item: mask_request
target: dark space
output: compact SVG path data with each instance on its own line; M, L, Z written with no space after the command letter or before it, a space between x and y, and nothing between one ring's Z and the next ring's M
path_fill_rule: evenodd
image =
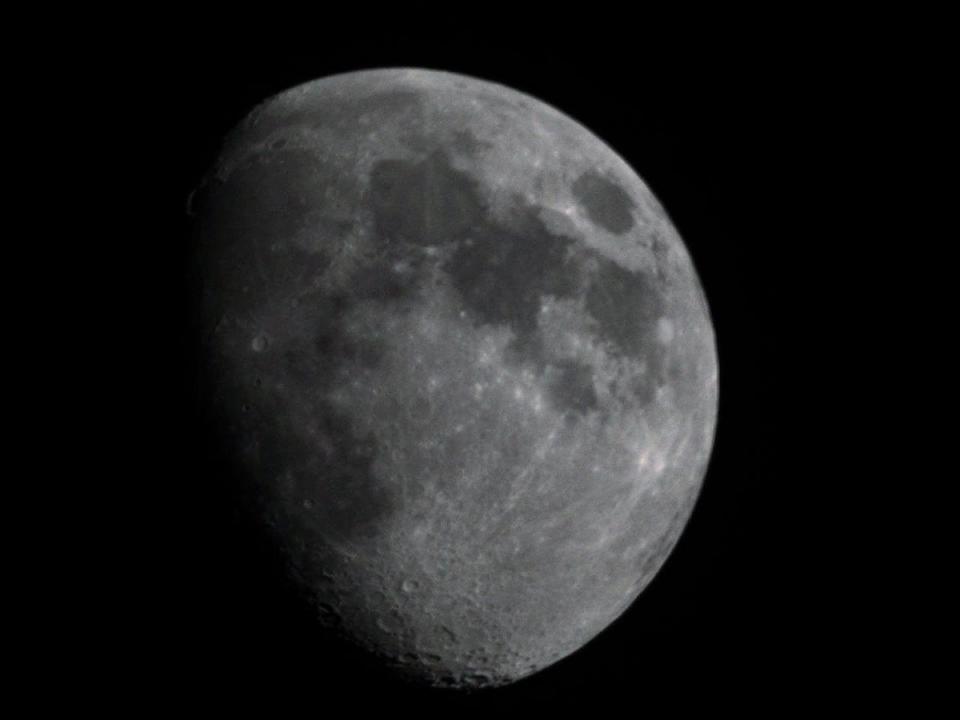
M131 703L175 707L243 703L264 698L308 712L342 701L382 709L504 709L528 702L547 709L607 697L635 697L638 711L646 704L684 708L695 699L754 697L762 691L798 699L834 684L847 641L830 579L819 573L810 486L831 480L804 476L798 456L809 444L810 390L801 372L818 305L805 299L815 281L796 191L809 177L804 158L833 90L812 91L810 75L824 71L775 36L749 45L710 45L682 34L640 43L625 30L604 37L601 21L588 48L540 39L450 29L437 34L385 26L305 44L284 40L282 27L271 27L256 43L200 31L153 45L132 64L142 84L129 108L129 142L139 142L138 207L155 219L142 237L130 238L122 256L139 269L128 290L143 302L112 309L120 323L150 328L149 339L131 338L122 382L140 388L130 400L123 459L143 469L129 474L130 492L151 497L136 531L143 543L120 544L114 562L125 580L120 684ZM273 548L240 511L239 489L211 454L198 420L196 366L190 335L188 198L214 160L223 135L258 102L288 87L329 74L385 66L416 66L453 71L499 82L542 99L579 121L619 152L650 186L686 242L702 282L715 325L720 369L720 407L715 447L699 502L675 550L650 586L621 618L580 651L535 676L505 688L465 694L406 686L324 630L285 580ZM603 178L587 178L581 190L589 196Z

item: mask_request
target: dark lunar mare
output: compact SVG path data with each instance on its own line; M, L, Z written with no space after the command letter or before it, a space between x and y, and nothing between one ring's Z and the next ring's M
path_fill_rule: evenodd
M580 176L572 186L573 195L585 209L590 220L596 224L612 233L620 235L630 230L635 225L631 212L636 206L624 189L615 182L594 171L588 171Z
M649 403L656 383L662 380L662 353L653 337L657 317L664 311L657 279L642 272L632 272L575 243L574 239L550 231L541 218L542 208L516 195L506 221L497 221L485 206L474 178L453 168L444 152L438 149L421 162L379 161L372 172L370 195L379 239L388 246L405 243L440 247L451 244L456 248L442 267L453 283L463 305L477 324L510 328L515 338L510 347L513 362L531 367L538 376L548 372L553 379L548 386L555 406L579 415L596 406L590 367L577 361L547 357L538 332L538 316L545 298L574 299L587 284L587 310L596 321L596 329L619 355L654 358L650 382L637 390ZM591 215L621 228L632 204L620 186L589 172L579 178L573 190L591 207ZM585 257L598 267L594 278L584 277ZM637 308L638 316L624 315L624 307Z
M281 352L276 342L264 336L262 353L248 353L251 365L240 368L207 336L200 354L210 424L226 458L232 458L236 476L250 479L246 486L256 506L276 512L274 497L259 497L270 487L256 481L263 474L279 477L290 456L315 458L315 468L302 468L301 478L316 472L323 476L335 504L317 504L323 525L333 536L347 538L374 525L389 509L389 498L377 488L377 480L370 469L374 454L368 438L352 435L348 418L324 399L343 369L377 364L382 348L372 339L352 337L343 331L342 320L348 309L360 301L392 302L406 292L396 279L375 264L355 272L350 293L330 294L313 288L311 282L329 266L329 254L302 250L288 240L306 225L317 221L317 206L299 192L306 178L314 179L319 165L304 153L292 153L281 162L268 165L250 163L234 172L226 182L213 181L197 201L198 279L201 283L198 309L215 335L220 327L274 305L283 306L290 322L301 322L307 332L284 343ZM315 446L290 447L299 437L297 430L276 426L285 415L263 378L288 378L315 391L311 398L323 442ZM318 218L336 227L328 212ZM275 427L271 433L262 433L264 427Z

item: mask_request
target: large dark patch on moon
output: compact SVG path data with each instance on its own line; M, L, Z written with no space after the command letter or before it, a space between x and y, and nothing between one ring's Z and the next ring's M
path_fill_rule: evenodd
M467 231L481 222L483 209L474 190L475 182L465 174L452 169L443 152L435 151L421 161L382 160L377 163L371 172L370 197L378 232L385 241L400 241L430 246L458 240Z
M542 375L549 363L538 340L538 318L544 297L572 298L583 281L583 270L571 255L573 240L550 232L539 216L541 208L516 197L504 222L493 219L485 209L474 178L453 168L446 154L436 150L419 162L388 160L378 162L371 171L370 200L379 237L388 243L412 243L417 245L455 248L441 267L451 281L470 317L477 323L508 328L512 331L511 360L532 366ZM581 414L594 404L589 368L566 360L557 364L557 378L548 384L555 405ZM600 301L599 322L603 325L610 314ZM620 286L610 290L615 297Z
M626 191L615 182L593 171L588 171L581 175L572 185L573 196L583 205L590 220L614 234L624 234L634 225L631 209L635 206Z
M200 338L206 363L207 404L234 470L256 490L259 512L321 620L420 682L460 686L501 685L545 667L580 647L625 609L660 567L687 520L709 455L716 409L716 367L712 330L699 284L681 241L640 179L586 130L531 98L480 81L424 71L379 71L340 76L299 87L262 105L230 136L215 170L194 197L198 246Z

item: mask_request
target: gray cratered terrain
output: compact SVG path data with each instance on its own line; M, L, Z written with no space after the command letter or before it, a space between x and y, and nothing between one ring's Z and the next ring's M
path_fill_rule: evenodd
M428 683L470 687L510 683L576 651L620 615L657 573L690 515L710 454L717 408L717 366L712 326L698 279L682 241L648 188L617 154L576 122L531 97L492 83L440 72L402 69L352 73L312 82L282 93L255 109L226 141L220 160L194 198L202 292L200 315L212 410L237 468L258 491L261 513L297 582L310 596L321 619L411 677Z

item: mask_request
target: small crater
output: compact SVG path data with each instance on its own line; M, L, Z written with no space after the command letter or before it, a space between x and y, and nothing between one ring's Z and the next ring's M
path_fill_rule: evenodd
M376 623L377 627L382 631L386 633L394 633L397 631L397 627L392 623L389 622L382 618L377 618Z
M484 687L490 685L493 681L491 677L482 673L472 673L464 676L465 681L477 687Z
M269 347L269 340L265 334L259 334L252 339L251 346L254 352L263 352Z

